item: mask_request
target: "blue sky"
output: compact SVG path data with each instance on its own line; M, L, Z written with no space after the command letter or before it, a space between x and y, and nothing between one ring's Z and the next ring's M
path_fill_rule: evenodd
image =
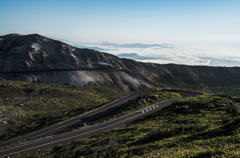
M63 39L85 43L108 42L121 44L130 43L161 44L171 44L178 48L178 52L195 55L203 53L215 55L218 51L222 55L234 54L233 56L238 54L240 50L240 8L240 0L123 0L119 1L113 0L45 0L38 1L34 0L0 0L0 14L1 18L0 29L0 35L12 33L29 34L36 33L47 36L51 36ZM139 53L132 49L133 53ZM225 46L223 50L219 48ZM127 52L118 52L122 54ZM206 49L201 50L204 46Z

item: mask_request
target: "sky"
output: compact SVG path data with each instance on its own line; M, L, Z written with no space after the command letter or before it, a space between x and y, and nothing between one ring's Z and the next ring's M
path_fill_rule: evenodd
M240 66L240 0L120 0L43 0L39 1L31 0L0 0L0 35L4 35L12 33L29 34L37 33L45 36L63 40L75 46L93 48L106 52L124 57L124 53L128 57L144 62L171 63L194 65L227 66Z

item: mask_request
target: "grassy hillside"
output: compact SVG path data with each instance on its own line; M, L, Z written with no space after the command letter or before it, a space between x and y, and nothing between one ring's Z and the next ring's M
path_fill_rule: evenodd
M235 84L233 83L226 86L226 84L224 87L224 84L220 85L216 85L212 86L208 84L202 83L196 83L190 82L186 83L184 82L179 78L170 75L163 77L158 77L160 78L156 79L156 82L151 85L153 87L165 89L164 88L174 89L173 88L179 89L183 89L194 90L204 92L210 94L224 94L232 96L240 97L240 86L239 84Z
M97 86L78 86L80 87L63 85L45 84L39 84L27 82L19 81L11 81L0 78L0 141L6 140L20 135L28 133L33 131L56 123L86 112L104 105L107 103L123 96L126 92L117 88L113 85Z
M195 97L179 100L165 110L155 113L132 124L113 129L102 133L96 136L89 138L78 140L69 144L59 145L49 152L39 152L32 156L25 156L34 158L41 157L45 158L86 157L168 157L192 157L196 158L205 157L240 157L240 108L238 103L235 103L233 98L225 95L201 95Z
M97 123L106 121L116 117L120 117L120 116L128 114L138 110L142 109L155 103L160 102L171 99L180 98L181 96L181 95L177 93L167 92L158 92L156 93L151 93L143 96L139 96L138 98L134 100L130 100L130 101L125 103L118 107L113 110L106 113L105 114L95 118L87 123L88 124L95 124Z
M99 116L89 120L85 123L88 125L91 125L99 123L104 123L102 122L113 120L111 119L117 118L123 115L125 115L144 108L155 103L171 99L180 98L181 96L180 94L176 93L169 92L165 91L167 92L162 92L152 93L142 96L137 97L137 99L128 101L129 102L124 103L118 107ZM69 131L75 129L83 127L83 123L78 123L80 124L76 124L70 128L66 129L66 131L61 131L64 132Z

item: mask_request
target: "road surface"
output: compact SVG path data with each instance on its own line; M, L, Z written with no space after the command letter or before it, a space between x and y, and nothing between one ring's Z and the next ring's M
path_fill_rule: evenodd
M109 110L110 109L120 105L125 102L132 99L136 98L137 96L155 92L158 91L149 91L147 92L140 92L129 95L122 98L106 106L99 109L69 120L64 122L30 134L24 137L28 138L35 139L39 139L37 140L25 145L19 146L14 147L0 151L0 158L8 155L11 157L15 157L20 154L29 153L33 153L39 150L44 150L49 149L59 144L63 144L67 142L71 142L77 139L86 138L98 134L103 131L122 126L140 118L147 115L151 114L164 108L165 107L182 98L173 99L162 102L152 105L148 107L120 117L104 123L94 125L70 132L66 133L53 137L42 138L45 136L53 135L53 134L64 129L67 127L80 121L85 121L92 117ZM180 92L179 90L180 95L185 98L197 95L197 93L185 92ZM23 137L9 141L5 143L0 145L5 147L6 143L13 143L17 141Z
M1 72L1 74L6 75L22 75L37 74L42 73L55 72L59 72L74 71L109 71L124 70L124 68L118 67L115 67L111 68L96 68L92 69L88 68L70 69L49 69L43 70L27 71L11 72Z

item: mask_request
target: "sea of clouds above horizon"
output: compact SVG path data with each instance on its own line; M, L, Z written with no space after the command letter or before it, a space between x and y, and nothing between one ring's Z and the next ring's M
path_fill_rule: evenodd
M48 37L50 38L62 41L73 46L80 48L86 48L95 50L101 52L109 53L117 56L121 58L127 58L142 62L164 64L175 64L190 65L209 66L232 67L240 67L240 48L239 37L230 39L222 40L223 38L217 41L216 39L212 40L202 40L190 42L190 40L180 43L178 40L178 44L171 44L167 43L159 44L133 43L125 43L121 44L105 42L94 43L76 42L58 38L54 37Z
M240 53L238 53L240 49L240 45L217 45L219 46L213 45L207 45L195 47L171 45L172 44L145 44L141 43L125 44L105 43L90 44L86 44L74 45L80 48L87 48L97 50L97 51L109 53L118 56L122 58L127 58L143 62L157 63L162 64L166 64L170 63L188 65L214 66L224 66L229 67L240 66Z

